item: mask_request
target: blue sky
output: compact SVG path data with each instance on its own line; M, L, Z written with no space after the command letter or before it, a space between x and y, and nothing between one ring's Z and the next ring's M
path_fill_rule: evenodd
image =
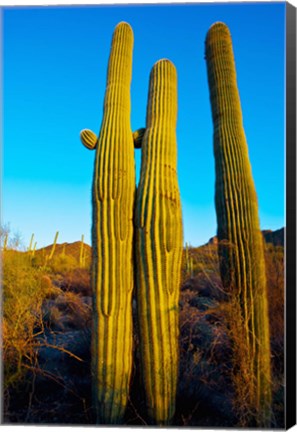
M94 153L85 149L80 142L79 133L84 127L99 132L102 117L107 65L112 34L117 22L128 21L134 30L133 72L131 90L131 120L132 130L145 126L149 73L154 63L161 58L169 58L176 65L178 76L178 118L177 129L178 151L178 171L183 210L184 228L184 241L194 246L207 242L216 232L216 219L214 201L214 166L211 111L204 53L204 41L208 29L215 21L223 21L229 26L232 36L245 130L259 203L261 227L265 229L277 229L284 226L284 85L285 3L229 3L112 6L4 7L2 16L3 34L3 133L2 224L9 224L13 232L19 232L27 246L33 232L39 248L52 242L56 231L60 232L58 242L78 241L84 233L86 242L90 243L91 219L91 184L93 173ZM140 151L136 153L137 171L139 171Z

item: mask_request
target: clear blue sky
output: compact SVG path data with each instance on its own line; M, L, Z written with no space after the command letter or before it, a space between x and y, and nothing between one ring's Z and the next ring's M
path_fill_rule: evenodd
M173 61L178 72L178 170L184 221L184 240L194 246L207 242L210 237L216 234L216 219L214 203L214 166L211 112L203 43L208 29L215 21L224 21L229 27L232 34L238 81L250 158L259 201L261 225L262 229L276 229L284 226L284 85L285 3L255 3L227 4L204 4L65 7L6 7L3 11L3 79L4 85L2 223L9 223L12 231L19 231L27 245L33 232L39 248L52 242L56 231L60 232L58 242L78 241L83 233L90 244L91 218L91 184L93 172L94 153L85 149L80 142L79 131L87 127L98 133L101 124L107 65L112 34L117 23L124 20L131 24L134 32L133 72L131 91L131 122L133 130L144 126L150 69L156 61L165 57ZM138 172L140 153L138 149L136 156Z

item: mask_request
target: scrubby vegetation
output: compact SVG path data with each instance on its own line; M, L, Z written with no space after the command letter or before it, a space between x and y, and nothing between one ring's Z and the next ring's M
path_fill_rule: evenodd
M8 241L6 248L2 248L3 278L2 333L4 393L3 418L4 423L78 424L93 424L91 393L91 343L92 297L90 289L90 247L84 244L89 258L84 268L80 266L81 242L64 246L57 244L52 260L44 264L42 250L37 250L32 258L32 251L20 251L12 241ZM235 376L233 365L233 340L230 334L230 307L221 284L216 243L212 242L197 248L188 247L184 250L182 267L180 301L180 365L177 396L177 408L173 425L182 426L219 427L241 426L242 420L238 414L245 401L243 394L240 400L234 396ZM269 302L272 361L273 427L284 427L284 401L283 397L284 373L284 249L281 243L269 238L274 243L266 243L265 248ZM134 332L134 357L131 389L125 419L126 425L146 425L147 421L141 379L139 375L139 351L137 327ZM136 312L134 301L134 317Z

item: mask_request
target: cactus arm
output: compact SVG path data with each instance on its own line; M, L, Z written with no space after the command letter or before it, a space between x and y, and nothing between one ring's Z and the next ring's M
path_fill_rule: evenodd
M144 138L145 128L141 128L133 132L133 135L134 147L138 149L139 148L141 148L142 144L143 136Z
M88 129L85 129L80 132L80 138L82 143L86 148L90 150L94 150L96 148L97 142L97 138L96 134L92 131Z
M136 238L138 321L139 321L141 354L148 412L152 422L159 424L169 424L174 414L178 367L178 312L179 282L182 252L182 227L181 208L176 169L176 136L175 132L177 111L176 72L172 63L167 60L161 60L155 64L151 72L147 113L147 123L142 143L142 156L140 182L137 192L135 216Z
M242 324L240 338L244 340L246 356L238 352L238 359L241 364L242 385L252 408L256 413L258 425L264 427L270 427L271 403L269 329L263 241L259 223L257 198L248 155L248 149L243 126L241 107L237 83L231 36L228 27L222 23L215 23L209 30L206 40L206 57L214 131L214 147L216 178L215 202L216 206L221 274L224 287L231 295L236 297L240 312Z
M96 147L96 152L93 185L92 265L93 311L94 318L92 342L93 348L93 393L98 423L107 424L120 424L123 418L128 396L132 362L132 300L133 278L132 253L133 241L133 214L135 187L134 148L130 120L130 87L132 67L133 31L127 23L119 23L115 29L112 41L107 77L107 83L104 104L104 113L100 132Z

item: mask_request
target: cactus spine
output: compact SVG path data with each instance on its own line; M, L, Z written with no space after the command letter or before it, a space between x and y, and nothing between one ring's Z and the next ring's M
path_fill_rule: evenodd
M182 216L176 168L176 151L177 81L175 68L169 60L161 60L154 65L150 75L149 96L147 110L146 128L142 143L142 157L140 183L137 191L135 217L137 298L141 356L148 412L152 421L158 424L169 424L174 414L178 369L178 313L179 286L182 252Z
M109 424L121 423L124 413L128 395L132 363L132 300L133 278L132 253L133 239L133 213L135 188L134 148L130 120L130 87L132 67L133 32L128 24L121 22L114 30L108 67L107 82L104 104L104 113L98 142L94 143L93 135L84 131L81 135L82 141L89 148L96 148L95 164L93 182L92 269L93 303L94 324L92 337L93 361L93 394L98 423Z
M243 340L246 350L246 356L241 352L237 352L237 360L240 365L238 377L242 377L242 391L248 400L249 409L255 411L255 418L259 427L270 427L271 413L270 343L264 255L262 236L260 230L257 199L248 154L248 150L243 127L241 108L237 84L231 37L228 27L222 23L216 23L209 29L206 40L206 55L212 114L214 125L214 148L216 175L216 189L215 198L218 228L219 251L221 274L224 287L236 300L240 313L240 320L242 324L238 338Z

